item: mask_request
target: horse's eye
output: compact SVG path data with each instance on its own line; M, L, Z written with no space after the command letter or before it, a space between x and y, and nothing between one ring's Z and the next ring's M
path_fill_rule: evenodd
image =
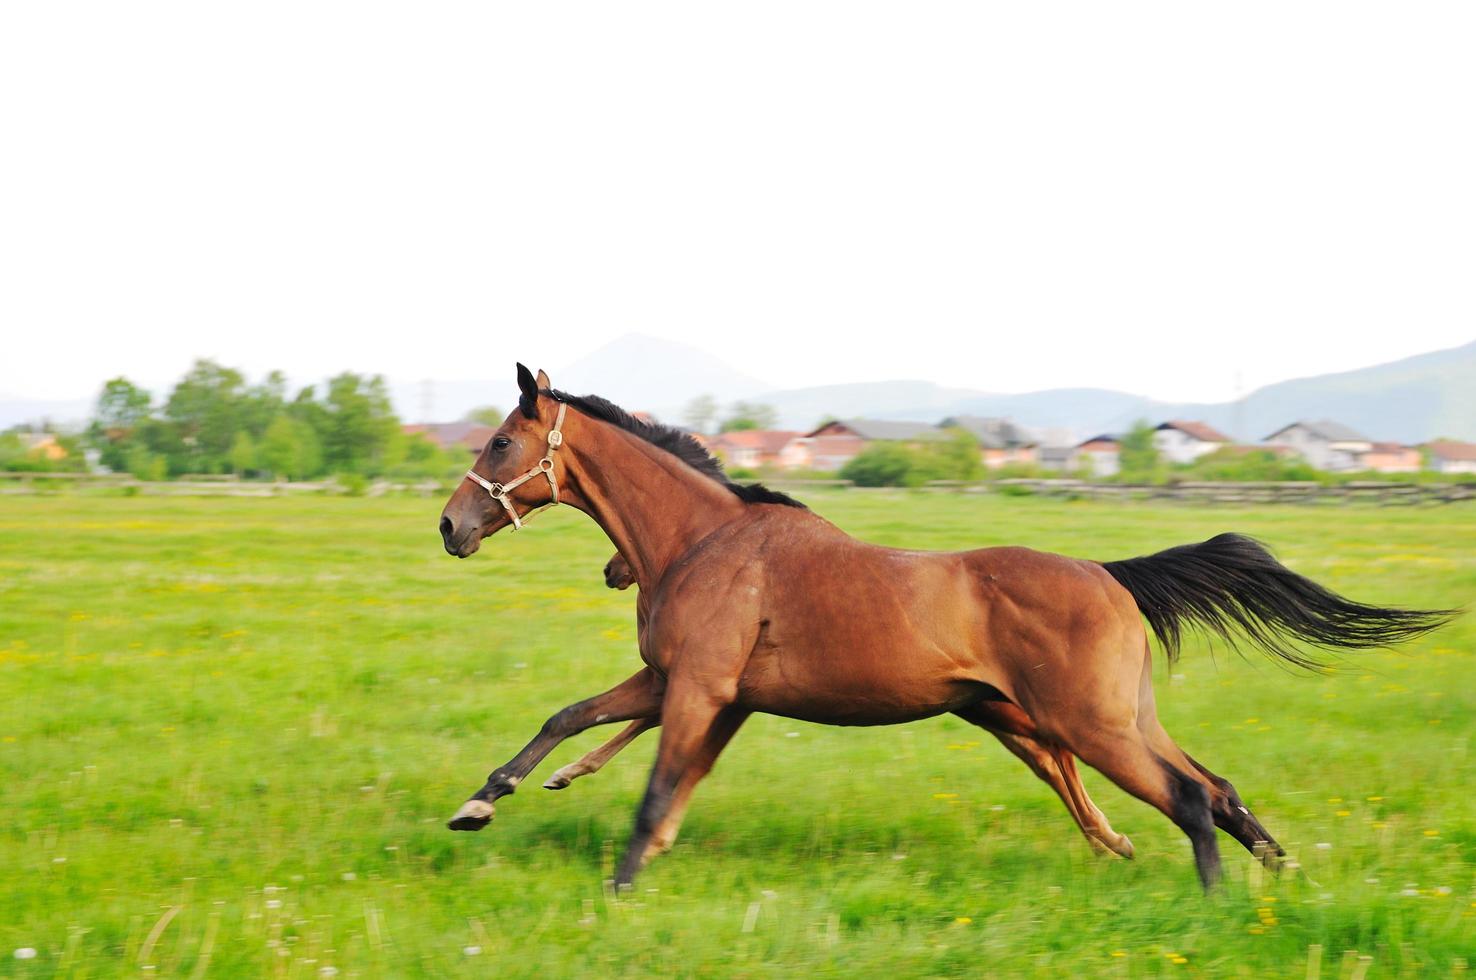
M508 437L503 436L499 436L493 439L492 445L494 449L500 451L504 450L510 445L511 441Z

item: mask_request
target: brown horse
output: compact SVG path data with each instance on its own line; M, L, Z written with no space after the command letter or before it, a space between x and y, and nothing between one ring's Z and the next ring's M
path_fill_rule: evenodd
M594 518L628 562L638 583L638 640L645 667L615 688L557 712L515 758L494 771L449 823L453 830L478 830L492 820L494 800L510 793L561 740L596 724L660 717L658 753L615 884L628 885L648 858L671 844L694 789L749 714L758 711L837 725L894 724L950 712L985 726L1008 718L1009 732L1088 764L1169 817L1191 839L1201 882L1209 888L1220 876L1216 825L1271 865L1284 853L1227 782L1194 761L1170 739L1156 718L1145 617L1170 658L1176 656L1182 627L1196 624L1230 639L1235 628L1268 655L1305 666L1316 664L1290 640L1337 649L1386 646L1435 629L1449 612L1392 609L1351 602L1288 570L1251 539L1229 534L1127 561L1101 563L1010 547L947 554L899 550L861 543L783 494L728 482L716 461L685 433L636 419L601 398L568 396L518 365L520 400L444 507L439 527L447 552L464 559L488 536L550 504L564 502Z
M982 704L962 716L990 732L1056 792L1090 844L1100 853L1114 853L1127 858L1134 856L1131 842L1126 836L1115 832L1087 793L1076 770L1074 757L1061 747L1045 745L1019 732L1025 727L1016 708L1006 702L995 701ZM543 785L545 789L556 790L568 787L574 779L596 773L617 754L644 732L660 725L659 714L634 720L616 736L574 762L557 770ZM636 583L633 570L617 552L604 566L603 572L607 587L623 591Z

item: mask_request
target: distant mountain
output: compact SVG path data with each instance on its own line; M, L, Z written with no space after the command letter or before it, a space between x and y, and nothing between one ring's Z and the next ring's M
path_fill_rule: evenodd
M1122 432L1140 418L1156 422L1172 418L1200 419L1243 441L1257 441L1296 419L1332 418L1374 439L1416 443L1439 437L1476 440L1476 342L1357 370L1288 381L1261 388L1235 403L1172 403L1105 389L1055 389L1019 394L998 394L942 387L922 380L826 386L770 392L761 399L777 408L782 427L806 429L826 416L936 421L953 413L1009 417L1024 425L1083 438L1101 432Z
M1476 441L1476 341L1455 348L1428 353L1362 369L1288 381L1258 389L1239 403L1185 407L1225 431L1247 440L1257 440L1297 419L1327 417L1343 423L1374 439L1416 443L1443 436Z

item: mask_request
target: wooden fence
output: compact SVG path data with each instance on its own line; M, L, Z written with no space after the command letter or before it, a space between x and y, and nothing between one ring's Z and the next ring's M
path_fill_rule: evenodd
M1215 504L1328 504L1363 502L1384 505L1438 504L1476 500L1476 483L1416 483L1375 481L1322 484L1314 482L1188 482L1162 485L1103 483L1066 479L1011 479L983 482L934 481L921 488L921 492L990 493L1081 499L1176 501ZM141 495L260 497L297 495L361 493L370 497L399 492L427 496L450 492L453 485L443 481L375 481L353 488L333 479L310 482L258 482L208 475L158 482L141 481L127 474L47 473L0 472L0 495L51 492L65 488L89 489L108 488ZM837 479L785 479L781 476L765 481L769 486L791 492L840 489L868 492L869 488L855 487L852 481ZM896 493L898 488L875 488Z
M199 496L266 497L311 494L341 495L358 492L368 496L379 496L391 493L411 493L427 496L449 489L447 484L433 480L411 481L371 481L358 488L352 488L334 479L320 481L286 482L243 481L231 476L209 475L188 476L168 481L142 481L126 474L0 472L0 495L31 494L67 489L110 489L133 494L163 496Z
M1448 503L1476 499L1476 483L1421 483L1370 481L1324 484L1312 482L1187 482L1168 484L1138 484L1096 483L1078 480L1009 479L983 483L963 483L956 481L936 481L923 488L928 491L973 493L988 492L1082 499L1157 500L1228 504L1328 504L1362 502L1384 505L1402 505Z

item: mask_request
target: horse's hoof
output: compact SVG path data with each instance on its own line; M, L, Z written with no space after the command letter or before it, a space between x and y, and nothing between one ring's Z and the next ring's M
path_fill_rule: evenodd
M476 799L472 799L463 804L447 825L452 831L479 831L490 823L495 813L495 809L490 802Z
M558 790L568 787L572 782L574 776L568 773L566 769L559 769L543 784L543 788L551 790Z

